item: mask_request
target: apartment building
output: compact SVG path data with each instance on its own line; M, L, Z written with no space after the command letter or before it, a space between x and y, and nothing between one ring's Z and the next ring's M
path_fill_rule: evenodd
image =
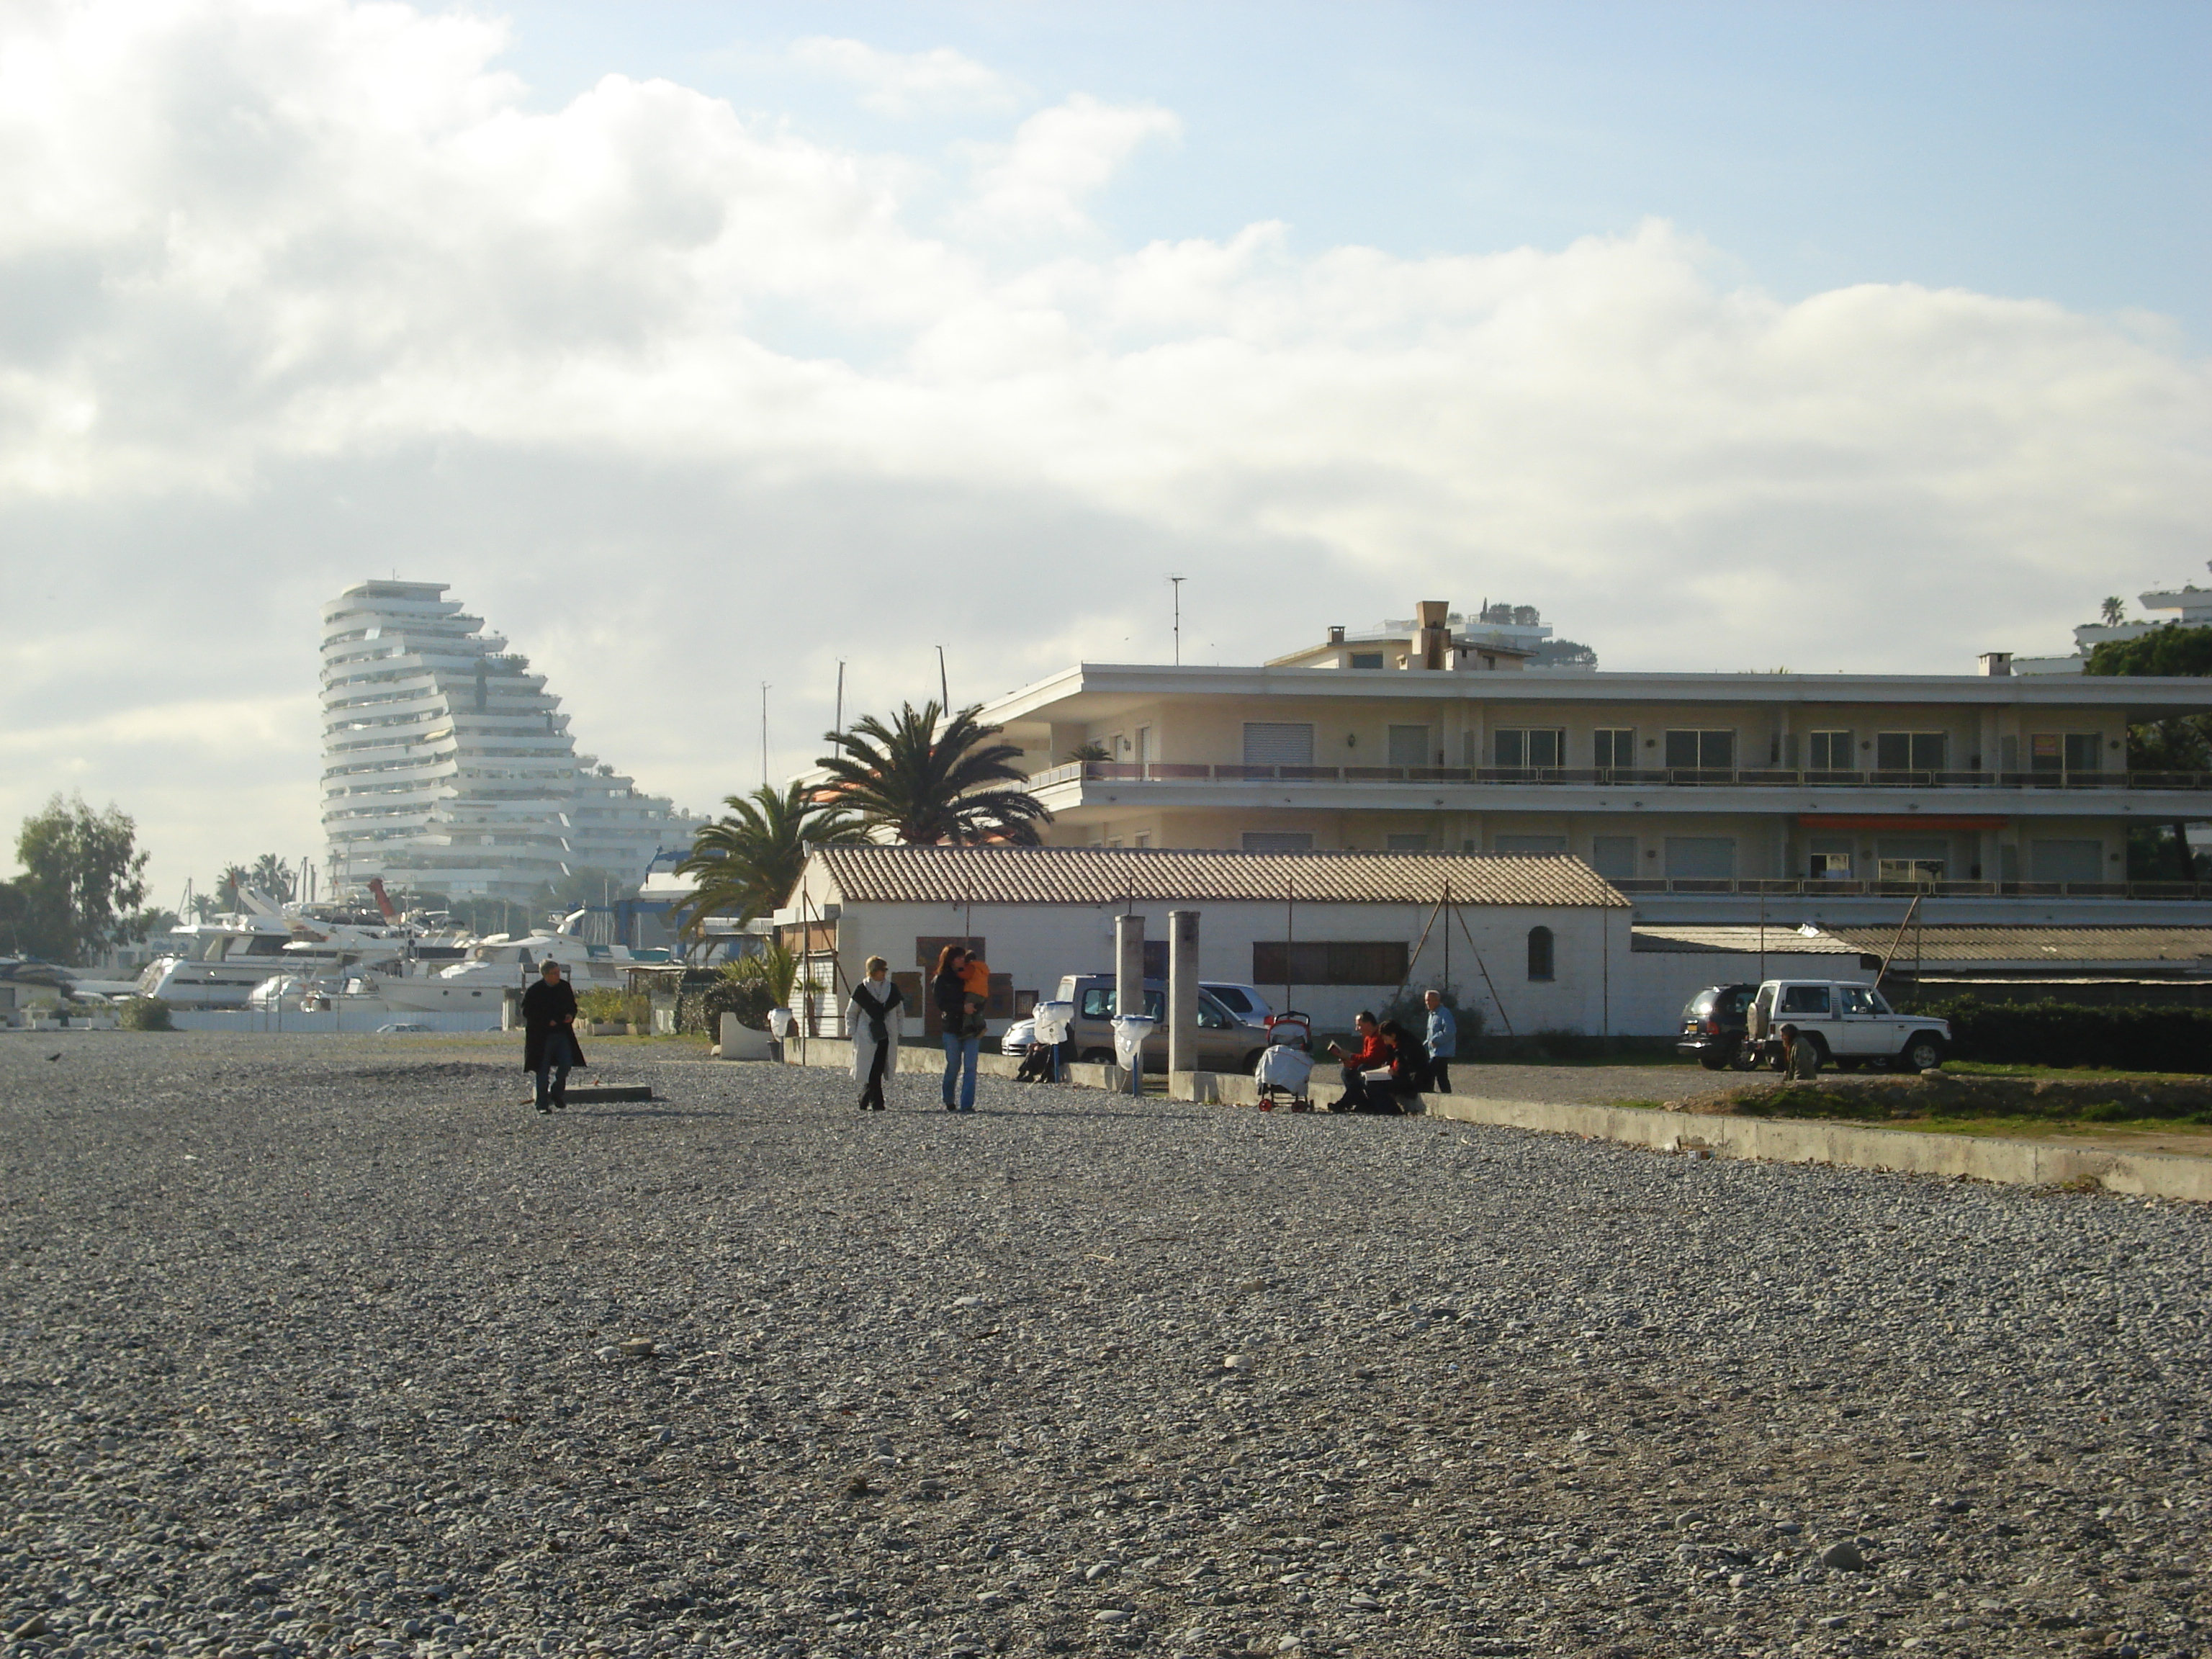
M451 896L482 895L527 901L546 884L589 870L632 882L642 877L658 850L688 846L697 825L592 755L578 755L568 718L542 676L435 582L366 580L324 605L321 641L324 753L322 819L336 883L358 885L378 875L396 889Z
M1978 675L1652 673L1535 668L1510 639L1455 625L1445 604L1424 601L1412 627L1356 635L1334 628L1321 643L1252 668L1081 664L996 701L984 714L1030 757L1032 789L1056 815L1047 840L1061 845L1573 854L1629 894L1696 901L1680 913L1728 919L1776 896L1826 902L1920 892L1947 899L2212 901L2191 883L2130 884L2125 851L2130 827L2212 817L2212 776L2129 771L2128 726L2212 708L2212 681L2009 676L1997 656Z

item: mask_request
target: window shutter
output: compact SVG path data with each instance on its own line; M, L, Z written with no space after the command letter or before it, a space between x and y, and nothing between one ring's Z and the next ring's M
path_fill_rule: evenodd
M1314 727L1310 723L1247 722L1243 727L1243 763L1247 765L1281 765L1310 766L1314 764Z

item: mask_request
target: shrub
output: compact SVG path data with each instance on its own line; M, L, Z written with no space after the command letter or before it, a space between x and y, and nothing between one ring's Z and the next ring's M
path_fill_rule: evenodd
M1952 1053L1960 1060L2002 1063L2203 1073L2212 1054L2212 1010L2156 1006L2096 1006L2057 1003L1988 1003L1969 996L1913 1010L1948 1019L1953 1030Z
M176 1028L173 1020L171 1005L163 998L133 995L126 1000L118 1014L118 1026L124 1030L139 1031L173 1031Z
M746 980L726 977L714 984L681 994L678 1004L678 1029L682 1033L719 1036L721 1014L735 1013L741 1024L756 1030L767 1030L767 1013L779 1003L769 987L758 979Z
M629 1023L641 1027L650 1024L649 1000L646 996L612 989L597 989L582 992L577 998L580 1018L591 1022Z

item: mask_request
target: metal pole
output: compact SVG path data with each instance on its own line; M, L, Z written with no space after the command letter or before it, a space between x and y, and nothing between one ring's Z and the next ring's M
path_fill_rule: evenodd
M842 714L845 668L846 665L844 659L840 659L838 663L836 696L834 730L842 735Z
M769 683L763 682L761 685L761 721L760 734L761 753L761 784L764 789L769 783L768 736L768 717Z
M940 643L936 648L940 667L940 713L943 717L949 720L951 714L949 694L949 684L947 679L944 648Z
M1170 575L1167 579L1171 583L1174 603L1173 630L1174 647L1173 661L1178 666L1180 663L1180 586L1186 578L1181 575Z

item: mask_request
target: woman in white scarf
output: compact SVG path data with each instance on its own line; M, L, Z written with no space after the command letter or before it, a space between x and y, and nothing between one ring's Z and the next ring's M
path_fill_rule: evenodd
M854 1076L865 1081L859 1103L860 1110L884 1110L884 1081L896 1068L903 998L897 986L888 980L888 964L884 957L869 957L866 967L866 977L854 987L846 1013L848 1030L851 1034Z

